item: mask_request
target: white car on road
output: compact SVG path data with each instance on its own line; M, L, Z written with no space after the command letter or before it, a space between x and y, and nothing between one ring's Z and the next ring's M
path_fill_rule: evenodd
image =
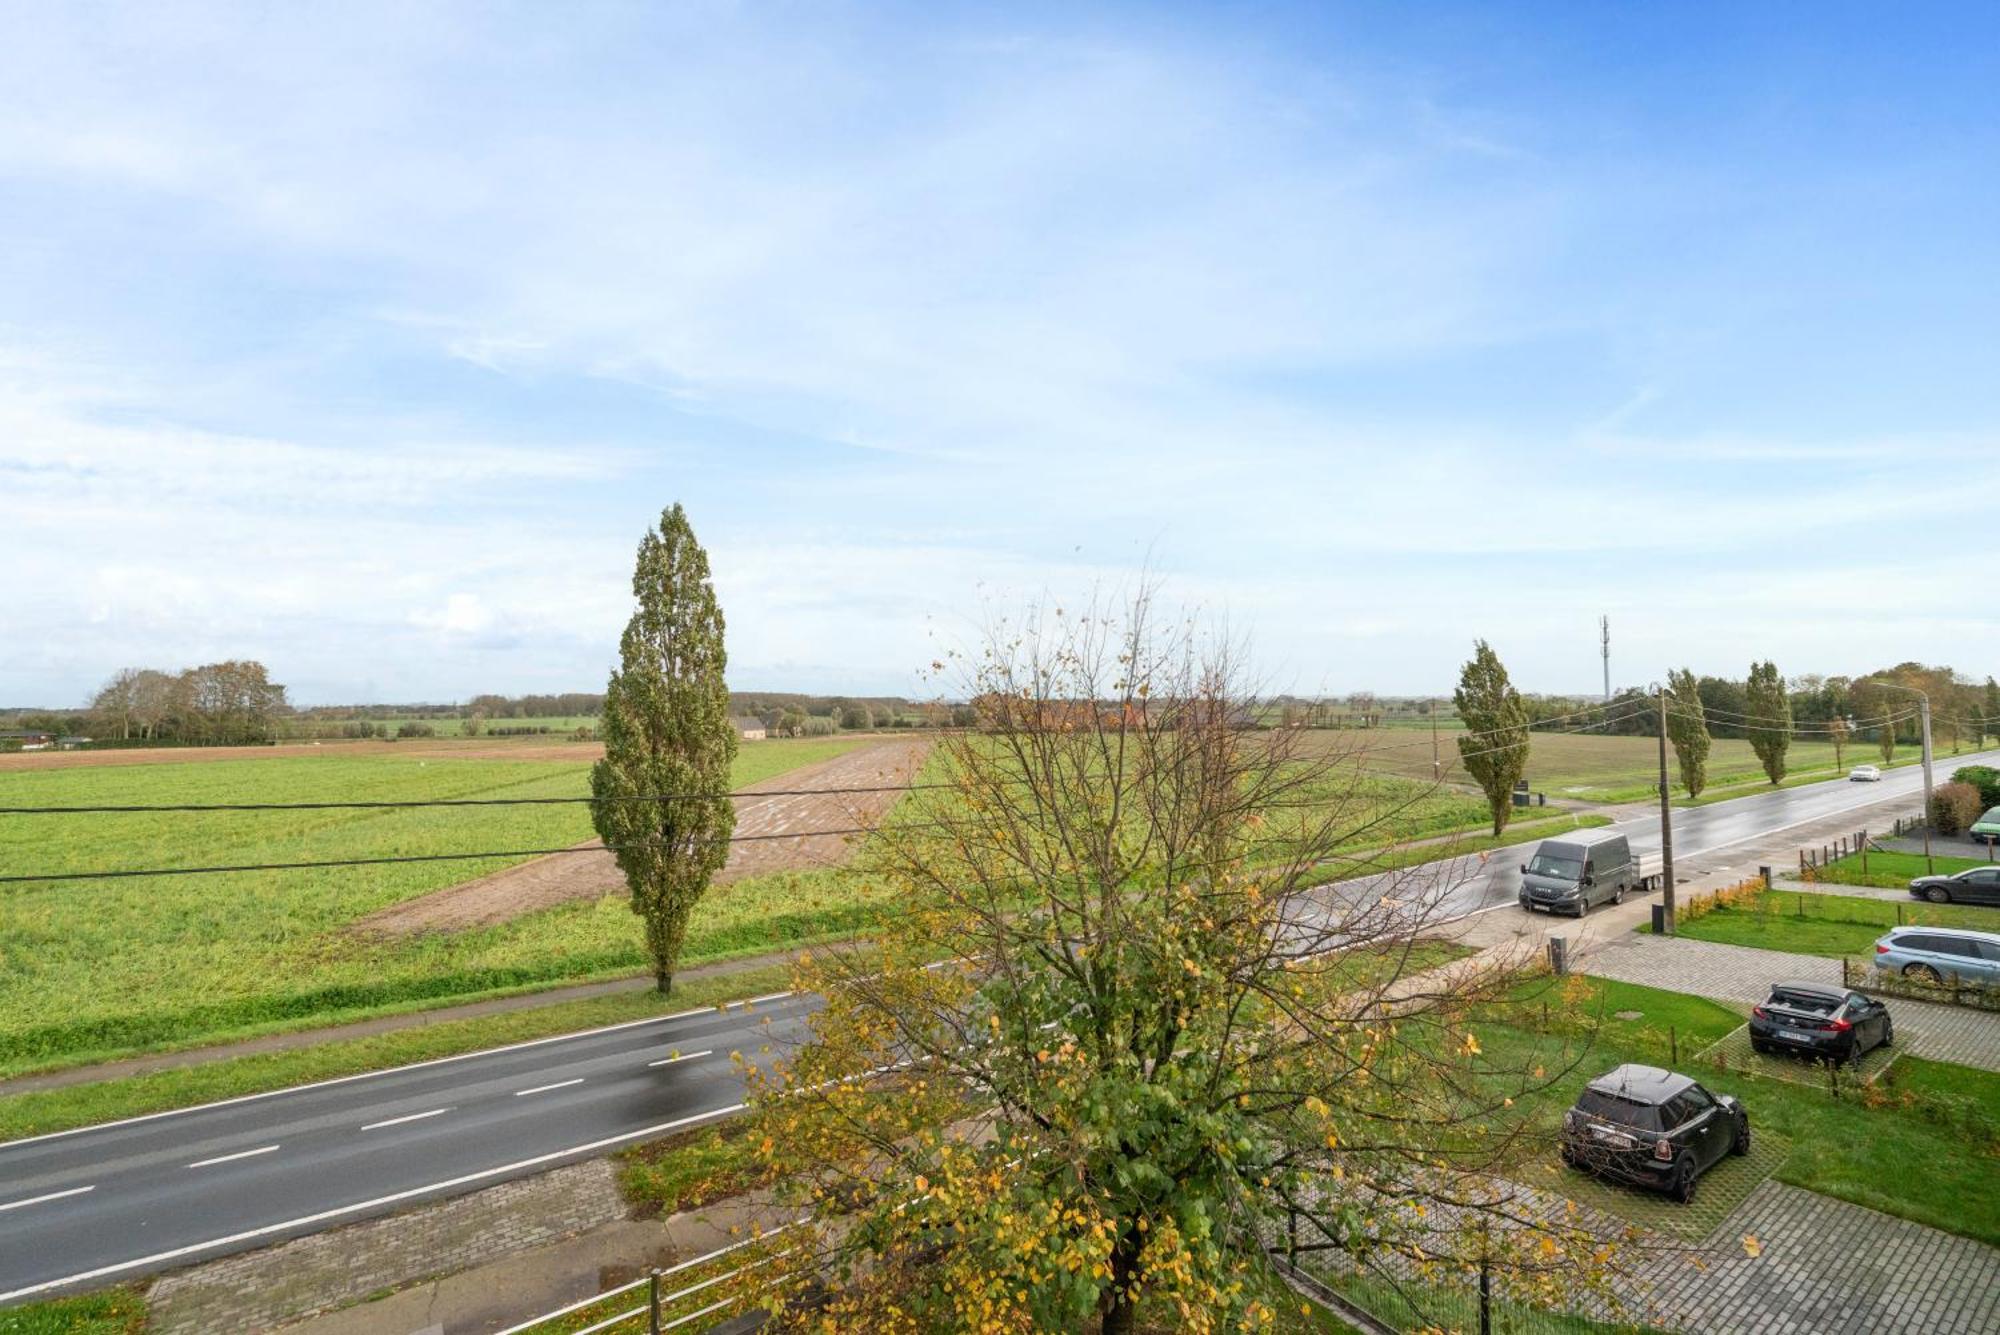
M1879 767L1871 764L1862 764L1853 768L1848 776L1850 781L1865 782L1879 782L1882 778L1882 772Z

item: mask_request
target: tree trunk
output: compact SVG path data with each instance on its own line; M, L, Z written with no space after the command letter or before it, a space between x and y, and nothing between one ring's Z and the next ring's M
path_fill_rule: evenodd
M672 971L668 968L656 966L656 984L657 992L662 995L667 995L671 993L672 981Z
M1129 1294L1138 1274L1142 1237L1133 1226L1129 1226L1116 1243L1111 1260L1111 1283L1103 1301L1101 1329L1102 1335L1130 1335L1135 1328L1137 1309Z

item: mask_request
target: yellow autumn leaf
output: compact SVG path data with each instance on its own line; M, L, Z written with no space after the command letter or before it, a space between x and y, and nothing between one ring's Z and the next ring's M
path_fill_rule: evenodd
M1747 1257L1754 1259L1761 1255L1762 1245L1759 1239L1751 1234L1744 1234L1741 1239L1742 1248Z

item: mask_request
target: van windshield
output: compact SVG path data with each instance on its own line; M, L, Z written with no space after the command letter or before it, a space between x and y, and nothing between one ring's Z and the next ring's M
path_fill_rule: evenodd
M1568 881L1576 881L1581 874L1584 862L1579 858L1538 851L1528 864L1527 870L1532 874Z

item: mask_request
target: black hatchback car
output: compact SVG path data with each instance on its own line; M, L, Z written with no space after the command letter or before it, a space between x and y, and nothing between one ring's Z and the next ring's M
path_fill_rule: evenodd
M1747 1154L1752 1141L1748 1113L1732 1096L1712 1094L1687 1076L1644 1065L1627 1064L1591 1081L1564 1118L1560 1136L1561 1159L1571 1166L1664 1190L1683 1204L1692 1200L1698 1175L1729 1154Z
M1785 1051L1833 1062L1853 1062L1875 1047L1893 1044L1893 1023L1885 1004L1856 992L1824 984L1793 981L1774 984L1766 1001L1752 1009L1749 1025L1752 1047L1759 1053Z

